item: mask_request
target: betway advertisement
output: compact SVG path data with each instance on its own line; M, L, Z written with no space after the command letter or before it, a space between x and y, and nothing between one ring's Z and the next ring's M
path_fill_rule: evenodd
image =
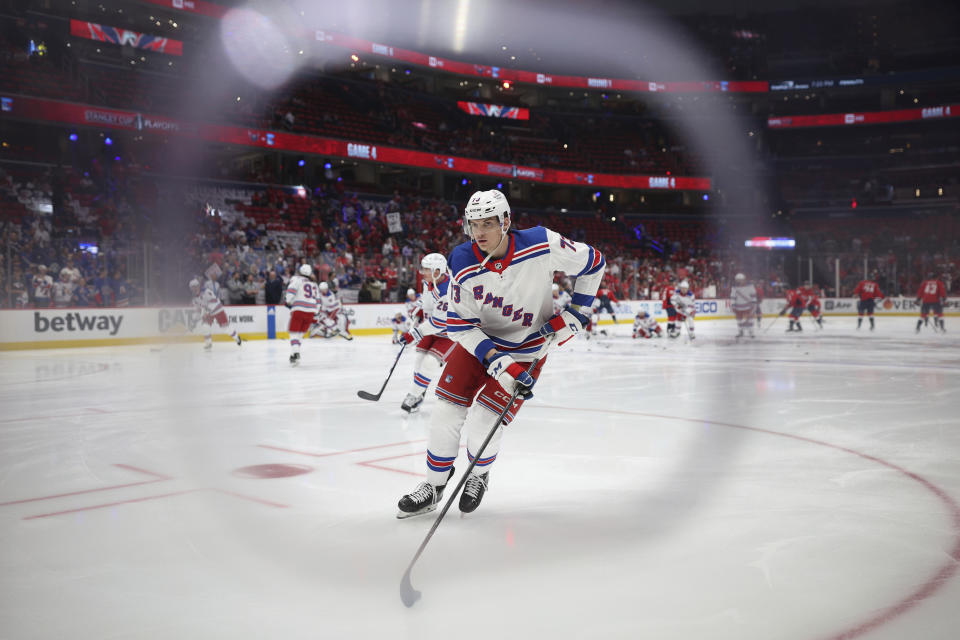
M0 351L9 350L131 344L171 341L201 341L203 332L202 325L198 325L199 313L193 307L146 307L142 308L82 308L18 310L0 310ZM225 306L231 326L245 339L288 339L289 310L283 305ZM406 313L403 304L351 304L344 307L351 312L351 332L358 336L391 334L391 319L398 313ZM660 300L624 300L613 305L617 314L630 323L637 312L644 310L660 321L666 318ZM728 299L704 299L695 301L697 320L724 320L733 318ZM912 298L891 298L882 302L875 311L878 316L917 316L920 310ZM856 301L852 298L828 298L821 301L824 315L856 315ZM762 301L762 311L768 318L775 316L783 307L783 301L777 297ZM951 316L960 315L960 297L948 298L944 311ZM229 341L215 325L213 335ZM608 322L608 316L601 314L601 322Z
M375 161L380 163L556 184L647 190L653 189L709 191L712 187L711 178L598 173L530 167L433 153L330 138L236 126L190 123L141 113L32 97L3 95L0 116L34 121L38 120L71 125L92 126L167 134L186 135L207 141L250 147L266 148L331 157Z

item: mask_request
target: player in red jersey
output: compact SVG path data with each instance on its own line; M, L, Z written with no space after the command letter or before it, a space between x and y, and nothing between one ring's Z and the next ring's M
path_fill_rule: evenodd
M804 309L804 298L800 288L793 290L788 290L785 292L786 304L779 314L782 317L790 308L790 323L787 332L802 331L799 319Z
M860 298L857 303L858 316L857 329L860 330L864 314L868 315L871 332L875 329L874 313L875 305L875 300L883 299L883 295L877 283L873 280L869 279L865 279L860 282L854 290L853 295Z
M810 281L805 281L803 286L800 290L803 300L803 304L806 309L813 317L819 327L822 328L823 322L821 311L821 304L816 292L815 287L811 285Z
M919 333L921 326L928 325L928 316L932 310L934 317L934 330L946 331L943 318L943 305L946 301L946 289L942 281L936 278L934 273L930 272L921 284L917 294L916 303L921 306L921 315L916 327L916 332Z

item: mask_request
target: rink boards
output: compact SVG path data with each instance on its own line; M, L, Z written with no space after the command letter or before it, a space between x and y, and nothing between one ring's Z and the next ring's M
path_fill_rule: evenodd
M9 310L0 311L0 350L112 345L180 341L194 341L202 339L196 325L199 315L195 309L184 307L144 307L140 308L80 308ZM244 339L288 339L289 310L283 306L226 306L229 321ZM404 304L345 304L352 312L350 331L355 335L389 334L396 313L405 314ZM631 318L642 309L660 320L666 319L659 300L631 300L614 304L619 319ZM697 320L729 319L733 317L728 300L696 300ZM919 314L919 308L912 299L899 298L886 300L877 305L876 314L899 316ZM825 315L856 315L856 300L851 298L823 299L822 308ZM766 316L776 315L783 307L783 301L778 298L763 300L762 309ZM949 298L945 310L945 316L960 316L960 298ZM600 324L613 322L608 315L602 313ZM214 339L230 339L225 335L219 336L215 325Z

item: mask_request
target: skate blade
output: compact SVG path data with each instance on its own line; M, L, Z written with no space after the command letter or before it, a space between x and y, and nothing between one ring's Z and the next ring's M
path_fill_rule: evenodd
M426 514L435 511L437 506L438 505L434 504L414 512L408 512L398 511L396 515L397 519L406 519L412 517Z

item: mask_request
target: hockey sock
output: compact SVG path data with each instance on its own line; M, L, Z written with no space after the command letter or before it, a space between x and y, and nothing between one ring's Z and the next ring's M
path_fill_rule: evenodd
M418 351L414 367L414 372L413 381L409 393L413 395L423 395L426 391L432 381L440 371L442 367L442 362L434 355L428 352L424 352Z
M300 351L302 332L290 332L290 338L291 354L297 353L301 352Z
M861 328L863 318L862 317L858 317L857 326L858 329Z
M874 324L874 319L871 315L871 317L869 317L870 328L873 329L875 325Z
M459 451L460 435L468 413L468 407L457 405L438 397L430 421L427 458L427 482L435 486L446 484L449 474L449 465L456 457ZM480 412L489 415L489 411ZM487 424L488 432L491 424Z

